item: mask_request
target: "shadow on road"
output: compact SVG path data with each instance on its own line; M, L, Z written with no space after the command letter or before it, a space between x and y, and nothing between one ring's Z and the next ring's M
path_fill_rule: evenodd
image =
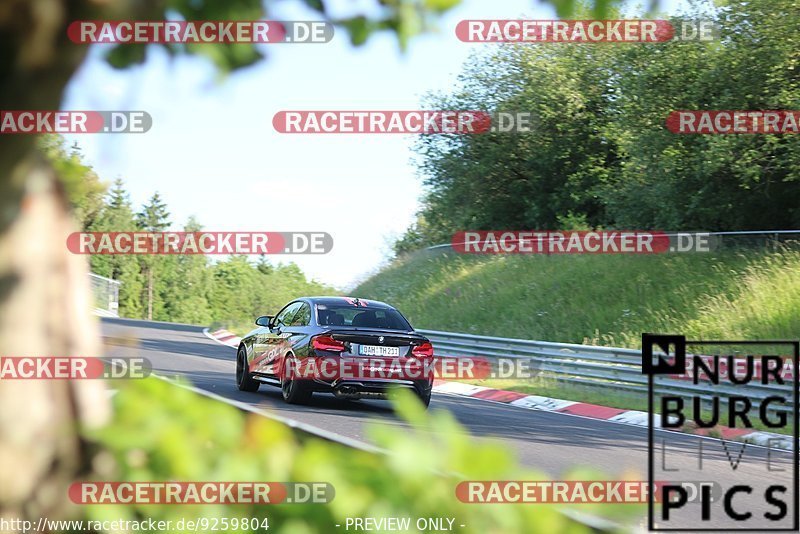
M102 323L113 325L136 328L143 328L174 331L189 332L195 332L202 333L204 327L197 326L178 323L171 323L150 321L118 318L103 318Z

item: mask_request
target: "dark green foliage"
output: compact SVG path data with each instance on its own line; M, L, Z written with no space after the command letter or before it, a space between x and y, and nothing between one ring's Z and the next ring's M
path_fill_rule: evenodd
M457 88L450 93L430 95L424 104L432 108L531 112L536 118L532 133L447 136L423 136L418 140L419 169L427 189L418 221L396 245L398 254L430 244L447 242L455 231L467 229L542 229L569 228L573 220L594 228L689 230L731 230L795 228L800 224L800 138L796 135L676 135L664 128L670 111L715 109L746 110L797 109L800 105L800 49L797 36L800 14L791 0L766 0L758 2L730 1L710 15L695 7L695 18L715 17L722 30L717 42L585 45L552 44L503 46L474 56L466 63Z
M152 270L152 320L206 325L211 324L242 330L249 329L255 317L276 312L288 301L301 295L336 294L335 289L307 279L304 273L294 264L272 264L263 257L254 260L246 256L235 256L218 262L201 255L91 255L90 262L92 272L120 281L119 312L122 317L147 318L150 295L148 270ZM157 192L136 214L121 179L117 180L104 198L105 188L91 168L83 164L78 151L67 152L58 137L46 138L43 148L55 167L60 171L74 211L80 220L81 230L100 232L164 231L170 228L168 207ZM190 217L182 231L197 231L203 228L194 217Z

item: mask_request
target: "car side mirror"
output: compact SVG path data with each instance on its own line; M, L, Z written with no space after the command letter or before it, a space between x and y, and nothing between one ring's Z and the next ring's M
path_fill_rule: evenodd
M266 316L261 316L256 319L255 324L259 326L266 327L267 327L271 326L272 320L274 316L270 316L268 315Z

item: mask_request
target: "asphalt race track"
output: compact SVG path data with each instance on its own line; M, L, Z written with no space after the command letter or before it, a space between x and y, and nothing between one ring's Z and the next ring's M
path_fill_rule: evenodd
M257 393L239 392L234 382L235 349L217 343L203 334L203 327L122 319L103 319L101 325L107 357L145 357L152 363L155 373L166 377L183 376L199 388L350 439L365 442L365 425L369 423L405 427L385 401L339 401L331 395L315 394L309 406L295 406L284 403L277 387L262 385ZM530 410L468 398L434 393L430 410L449 410L472 435L496 439L517 455L521 463L557 479L572 468L588 466L608 474L609 479L624 477L647 481L647 429L556 413ZM775 512L775 507L763 501L763 488L776 479L776 472L767 470L767 449L748 446L738 469L733 470L720 441L703 439L703 470L700 475L690 470L697 467L698 436L660 431L655 437L658 444L663 438L667 452L665 466L686 469L686 478L677 472L673 480L714 480L726 487L747 480L758 497L751 502L745 497L737 497L759 520L767 512ZM791 469L790 453L772 450L770 459L771 469ZM713 523L715 527L741 527L721 518ZM791 518L793 497L791 486L783 498L788 504ZM734 458L739 454L740 444L728 446ZM698 515L686 507L687 516Z

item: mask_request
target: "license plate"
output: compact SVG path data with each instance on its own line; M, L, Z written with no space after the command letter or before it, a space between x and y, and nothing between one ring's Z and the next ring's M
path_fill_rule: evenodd
M366 345L359 345L359 354L369 356L399 356L399 347L374 346Z

